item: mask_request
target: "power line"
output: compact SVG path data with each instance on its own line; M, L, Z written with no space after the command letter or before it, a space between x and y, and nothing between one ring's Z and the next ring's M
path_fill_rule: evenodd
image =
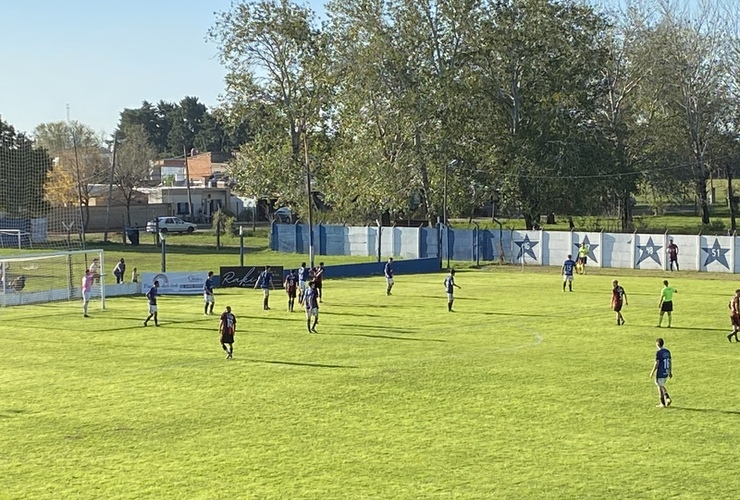
M626 172L580 175L539 175L508 173L503 173L498 177L537 180L564 180L601 179L627 177L644 175L646 176L654 173L665 172L682 169L693 168L694 163L683 163L660 168L648 169L640 169ZM725 155L705 159L706 163L735 157L732 155ZM481 170L467 170L471 173L497 174L493 171Z

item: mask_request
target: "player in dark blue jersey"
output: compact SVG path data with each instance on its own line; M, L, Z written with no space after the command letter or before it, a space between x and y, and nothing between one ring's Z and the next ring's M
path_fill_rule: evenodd
M574 271L576 267L576 262L572 260L572 255L568 254L566 259L563 264L561 270L563 277L563 283L562 288L565 293L566 283L567 283L570 292L572 292L572 286L574 274Z
M659 407L668 407L671 403L671 399L665 387L666 380L672 377L672 360L670 351L664 347L664 341L661 337L656 340L656 346L657 350L654 364L650 376L651 380L655 374L655 382L658 388L660 402Z
M148 322L153 318L154 320L155 326L159 327L158 320L157 301L159 282L158 280L155 280L152 286L146 294L149 306L149 315L143 323L145 327L148 326Z
M461 287L455 283L454 277L455 275L455 270L451 269L444 281L448 302L448 311L453 312L452 308L454 300L454 288L460 289Z
M204 284L203 290L204 298L204 315L213 315L213 310L215 303L214 291L213 278L213 271L209 271L207 278Z
M294 270L290 270L286 276L284 283L284 287L288 298L288 311L293 313L297 290L297 277Z
M307 327L309 333L316 333L316 324L318 323L319 307L318 292L316 288L316 284L314 281L310 281L304 295L304 306L306 311ZM313 325L311 325L311 318L314 317Z
M272 275L270 266L265 266L265 270L260 274L255 284L254 289L260 287L263 291L263 310L269 310L269 295L270 289L274 289L274 285L272 279Z
M306 263L303 261L298 269L298 282L299 292L298 298L299 304L303 304L303 297L307 287L306 282L307 274Z
M392 264L393 266L393 259L394 258L390 257L385 265L384 270L384 274L386 279L387 285L387 295L391 295L391 291L394 284L393 271Z

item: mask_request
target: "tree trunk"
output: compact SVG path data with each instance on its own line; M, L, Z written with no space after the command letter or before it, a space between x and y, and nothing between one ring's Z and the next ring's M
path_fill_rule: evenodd
M707 180L702 168L700 168L695 183L697 199L701 216L702 224L710 224L709 208L707 196Z
M127 196L126 201L126 209L127 223L128 227L131 227L131 217L130 210L131 198Z
M532 214L528 212L524 214L525 223L527 231L528 230L533 230L534 228L534 223L535 221L539 216L532 215Z
M417 127L414 133L414 145L419 172L421 177L422 189L421 188L422 201L421 205L424 211L423 218L428 219L431 225L432 222L431 217L433 212L432 205L429 195L430 191L430 187L428 171L427 167L422 156L421 130Z
M633 229L632 224L632 213L631 194L629 189L625 189L623 193L621 198L620 209L620 219L622 231L627 232L631 231Z
M89 224L90 218L90 210L89 203L85 203L84 206L84 214L83 227L86 232L87 229Z
M732 165L727 164L726 169L727 182L728 198L728 205L730 214L731 224L731 231L734 233L736 230L736 211L735 200L732 183L733 179L733 170Z

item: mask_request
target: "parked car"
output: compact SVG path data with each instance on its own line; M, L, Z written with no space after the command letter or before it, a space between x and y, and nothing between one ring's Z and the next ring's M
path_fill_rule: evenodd
M274 216L275 220L280 223L285 223L289 224L293 222L293 215L290 209L286 207L282 207L275 211Z
M158 224L159 232L164 233L192 233L197 229L197 225L193 223L183 221L183 220L177 217L158 217L157 219L147 222L146 231L150 233L157 233L157 220Z

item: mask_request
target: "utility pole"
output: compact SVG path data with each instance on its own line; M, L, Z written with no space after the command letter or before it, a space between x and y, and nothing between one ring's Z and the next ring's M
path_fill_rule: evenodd
M189 168L188 155L187 148L184 144L183 148L185 165L186 175L186 182L188 201L188 215L190 220L192 221L193 208L192 205L192 198L190 181Z
M112 199L112 195L114 179L114 175L117 151L118 131L116 131L114 135L113 142L113 153L110 170L109 183L106 217L104 236L104 242L108 243L108 235L110 215ZM126 231L125 226L124 228L124 234ZM125 235L124 240L125 242Z
M314 243L313 220L313 202L311 184L311 176L307 138L307 130L304 124L301 129L303 134L303 141L306 170L306 179L308 199L308 214L309 236L309 259L311 268L314 268Z
M447 242L446 248L447 258L447 268L450 269L450 254L449 231L447 211L448 185L448 173L449 167L453 166L457 164L457 159L453 159L453 160L445 164L444 172L443 191L443 220L445 228L445 234Z
M85 222L83 208L82 184L83 180L80 171L78 149L76 135L70 119L70 105L66 104L67 116L67 123L72 136L75 161L75 166L77 179L78 197L79 212L81 224L81 238L82 248L86 249L85 228Z

